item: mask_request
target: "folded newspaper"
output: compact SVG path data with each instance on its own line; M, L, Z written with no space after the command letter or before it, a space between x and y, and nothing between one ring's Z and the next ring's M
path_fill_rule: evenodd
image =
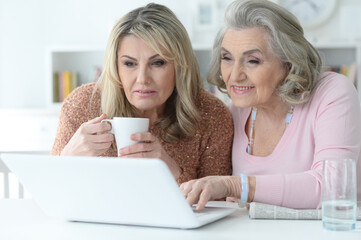
M321 220L322 218L321 209L294 209L261 203L255 202L249 203L249 217L252 219L283 219L306 220ZM361 220L361 202L358 202L357 207L357 220Z

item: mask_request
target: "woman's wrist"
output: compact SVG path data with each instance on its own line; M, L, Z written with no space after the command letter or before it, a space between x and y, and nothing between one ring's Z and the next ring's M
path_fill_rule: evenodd
M248 199L247 201L249 202L253 202L255 193L256 181L256 177L248 177L249 186Z
M241 194L242 184L241 180L239 176L223 176L222 178L225 186L226 192L224 197L231 197L240 198Z

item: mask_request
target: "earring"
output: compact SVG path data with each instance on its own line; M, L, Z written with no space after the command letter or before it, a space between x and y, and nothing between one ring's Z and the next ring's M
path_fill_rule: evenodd
M220 73L219 77L222 81L223 79L223 78L221 74Z

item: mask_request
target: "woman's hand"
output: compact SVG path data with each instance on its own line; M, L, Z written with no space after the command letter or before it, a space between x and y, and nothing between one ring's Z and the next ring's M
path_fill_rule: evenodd
M171 171L175 179L178 179L182 171L178 165L167 153L163 148L158 139L149 132L144 133L137 133L131 135L131 140L141 142L119 149L118 153L120 157L135 158L155 158L163 160L167 165Z
M197 210L202 210L205 206L207 202L211 200L215 200L227 197L239 198L242 189L241 178L237 176L208 176L203 178L189 181L185 183L181 184L180 188L187 201L191 205L198 203Z
M110 124L100 122L107 117L105 113L100 116L82 124L72 137L66 146L65 146L60 155L83 156L98 156L104 153L108 150L112 143L114 139L114 135L106 132L111 130Z

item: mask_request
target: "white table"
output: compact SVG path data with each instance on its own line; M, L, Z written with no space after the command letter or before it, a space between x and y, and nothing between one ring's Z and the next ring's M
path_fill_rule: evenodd
M187 230L159 228L104 224L69 222L59 219L52 218L46 216L33 200L11 200L0 200L0 239L3 240L61 240L70 240L74 239L81 240L93 240L97 239L106 240L140 239L144 240L149 239L175 239L190 240L195 239L200 240L247 239L251 240L290 239L319 239L336 240L361 239L361 222L357 222L357 230L349 232L335 232L323 230L321 221L281 220L252 220L248 218L248 214L245 209L241 209L237 212L223 219L197 229Z

